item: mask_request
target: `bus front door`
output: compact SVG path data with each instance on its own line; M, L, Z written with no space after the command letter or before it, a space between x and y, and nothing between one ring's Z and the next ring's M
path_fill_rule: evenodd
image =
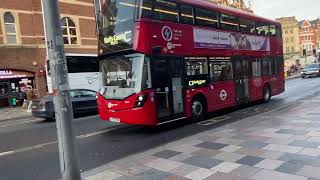
M236 91L236 100L238 105L243 104L245 104L249 102L249 62L247 58L245 57L236 57L236 59L234 61L234 76Z
M152 85L154 89L156 89L157 108L158 118L160 123L172 119L177 118L182 116L184 111L183 100L183 92L182 94L183 88L183 60L179 58L158 57L153 59L151 68L152 74Z

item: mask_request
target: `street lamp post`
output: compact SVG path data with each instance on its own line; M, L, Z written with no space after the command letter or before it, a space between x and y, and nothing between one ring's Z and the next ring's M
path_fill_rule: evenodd
M69 85L68 78L65 54L64 51L64 43L63 39L61 26L60 21L60 15L57 0L42 0L42 7L43 11L47 50L52 80L53 87L53 91L54 105L58 139L59 149L60 165L61 175L63 180L79 180L81 179L77 161L74 138L72 130L72 125L71 123L73 118L72 105L70 99Z

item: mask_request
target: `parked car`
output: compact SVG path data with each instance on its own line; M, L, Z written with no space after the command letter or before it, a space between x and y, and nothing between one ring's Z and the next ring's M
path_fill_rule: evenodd
M313 64L307 65L305 69L302 70L301 74L302 78L311 77L319 77L320 75L320 65L319 63L315 63Z
M94 91L85 89L73 89L75 90L70 90L70 94L73 108L73 111L74 115L85 113L97 112L96 94L98 94ZM38 100L34 100L32 103L32 115L35 117L45 118L47 120L52 120L55 118L55 114L53 100L53 96L49 95Z

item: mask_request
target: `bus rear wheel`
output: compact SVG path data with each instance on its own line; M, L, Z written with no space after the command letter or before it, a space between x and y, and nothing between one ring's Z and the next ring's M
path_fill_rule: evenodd
M196 98L198 99L193 100L191 107L192 115L192 120L196 122L199 121L203 120L205 118L206 112L205 103L200 98Z
M263 91L263 102L266 103L270 101L271 97L271 91L269 87L268 86L264 86Z

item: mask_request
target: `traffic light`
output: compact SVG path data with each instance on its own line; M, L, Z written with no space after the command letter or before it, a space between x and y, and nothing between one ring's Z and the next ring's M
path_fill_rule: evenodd
M303 56L306 57L307 55L306 49L303 49Z

